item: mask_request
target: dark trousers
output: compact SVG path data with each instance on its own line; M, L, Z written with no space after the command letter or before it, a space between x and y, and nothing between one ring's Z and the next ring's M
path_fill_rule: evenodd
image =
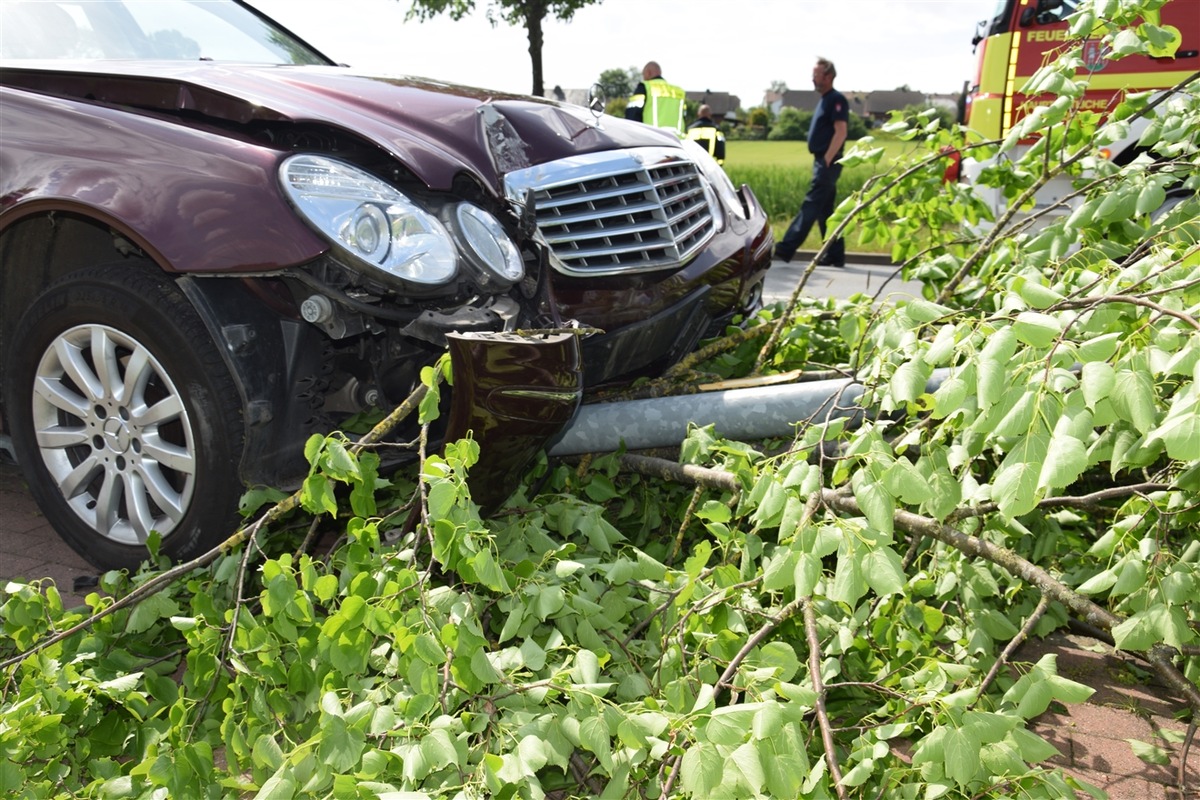
M828 218L832 215L836 202L836 185L842 169L840 162L826 167L823 156L815 156L811 184L798 213L775 248L776 255L789 261L807 237L815 222L824 238ZM826 253L825 261L835 264L843 264L845 259L844 241L840 237L831 243Z

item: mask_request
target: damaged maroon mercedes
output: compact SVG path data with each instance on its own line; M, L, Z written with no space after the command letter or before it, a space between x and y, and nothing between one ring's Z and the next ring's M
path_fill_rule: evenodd
M41 508L62 537L101 568L140 562L151 529L163 535L163 551L177 560L200 552L228 536L246 485L293 486L306 472L302 443L360 412L394 407L419 383L419 373L453 344L461 380L449 425L499 439L484 469L506 479L480 490L498 503L527 459L571 417L583 389L660 371L738 315L757 309L772 244L765 215L747 186L737 191L707 153L664 132L577 106L418 79L362 75L332 61L249 7L232 0L3 0L0 11L0 344L4 429ZM586 337L523 331L600 330Z

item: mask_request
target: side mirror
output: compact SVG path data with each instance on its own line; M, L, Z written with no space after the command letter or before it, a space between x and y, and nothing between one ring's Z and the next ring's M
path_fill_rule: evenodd
M1021 27L1028 27L1036 22L1038 24L1047 24L1059 21L1059 15L1052 13L1062 8L1062 0L1037 0L1035 6L1026 7L1022 12L1018 22Z

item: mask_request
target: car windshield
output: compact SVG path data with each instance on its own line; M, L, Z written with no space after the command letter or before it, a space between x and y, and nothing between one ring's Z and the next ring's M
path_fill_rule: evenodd
M232 61L265 64L329 64L320 54L242 6L228 0L3 0L0 4L0 59L87 59Z

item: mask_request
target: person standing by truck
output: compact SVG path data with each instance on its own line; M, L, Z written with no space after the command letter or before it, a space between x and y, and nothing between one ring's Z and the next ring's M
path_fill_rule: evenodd
M673 130L681 138L684 134L685 91L681 88L669 83L663 78L660 65L654 61L649 61L644 67L642 72L643 80L638 83L626 106L625 115L627 119L643 122L649 125Z
M775 256L788 263L808 235L815 222L823 237L826 233L827 222L835 207L837 181L840 176L842 149L847 137L849 113L847 99L833 87L836 71L835 65L826 58L819 57L813 69L812 80L815 89L821 96L811 122L808 137L808 148L813 157L812 181L798 213L775 248ZM823 264L840 267L845 263L844 241L839 237L828 248Z

